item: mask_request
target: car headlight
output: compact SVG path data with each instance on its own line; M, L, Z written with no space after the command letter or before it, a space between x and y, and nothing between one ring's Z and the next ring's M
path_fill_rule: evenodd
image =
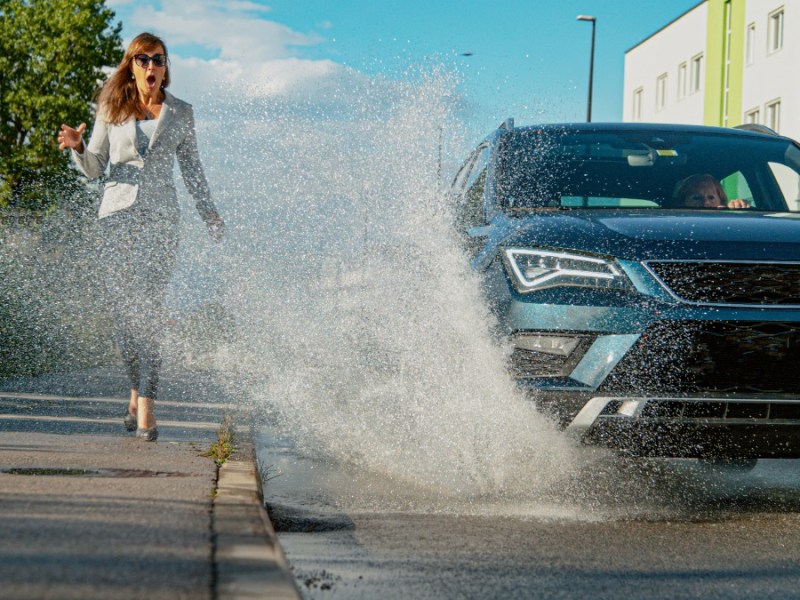
M631 289L631 285L625 275L614 262L602 258L557 251L510 248L504 250L504 262L518 293L528 293L554 287L567 286L587 287L607 289Z

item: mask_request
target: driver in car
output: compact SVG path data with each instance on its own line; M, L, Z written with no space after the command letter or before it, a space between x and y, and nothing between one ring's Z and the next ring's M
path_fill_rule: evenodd
M740 198L729 200L724 190L717 179L709 174L698 174L687 177L680 182L676 194L680 204L685 207L696 208L725 208L734 209L749 208L750 204L745 200Z

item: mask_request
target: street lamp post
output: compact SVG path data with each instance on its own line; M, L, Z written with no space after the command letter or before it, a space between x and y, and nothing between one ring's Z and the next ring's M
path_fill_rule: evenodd
M596 17L587 15L578 15L575 20L591 22L592 26L591 51L590 56L590 63L587 110L587 122L591 122L592 108L593 73L594 60L595 40Z

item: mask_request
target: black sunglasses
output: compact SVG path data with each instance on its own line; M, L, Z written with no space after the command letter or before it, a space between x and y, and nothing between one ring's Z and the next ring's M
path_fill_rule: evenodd
M151 61L158 67L162 67L166 66L167 62L167 56L164 54L154 54L153 56L149 56L145 54L139 54L134 56L134 60L139 67L146 68Z

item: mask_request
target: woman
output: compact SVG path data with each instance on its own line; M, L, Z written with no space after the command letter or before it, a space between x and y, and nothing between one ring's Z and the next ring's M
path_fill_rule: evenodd
M179 210L172 172L176 156L185 183L213 239L221 239L224 223L214 206L198 154L192 107L167 92L170 76L166 45L158 36L142 32L130 43L119 66L100 91L96 121L88 146L83 141L84 123L75 128L62 124L58 137L60 149L70 148L77 167L90 179L102 176L110 166L98 215L101 242L99 257L105 280L116 335L131 385L130 400L124 423L127 429L146 441L156 441L158 433L154 411L161 364L161 337L164 326L163 308L165 291L175 264L178 239Z
M709 174L697 174L688 177L681 181L677 190L676 195L682 206L693 208L729 208L736 209L749 207L749 203L742 199L729 200L724 190L717 179Z

